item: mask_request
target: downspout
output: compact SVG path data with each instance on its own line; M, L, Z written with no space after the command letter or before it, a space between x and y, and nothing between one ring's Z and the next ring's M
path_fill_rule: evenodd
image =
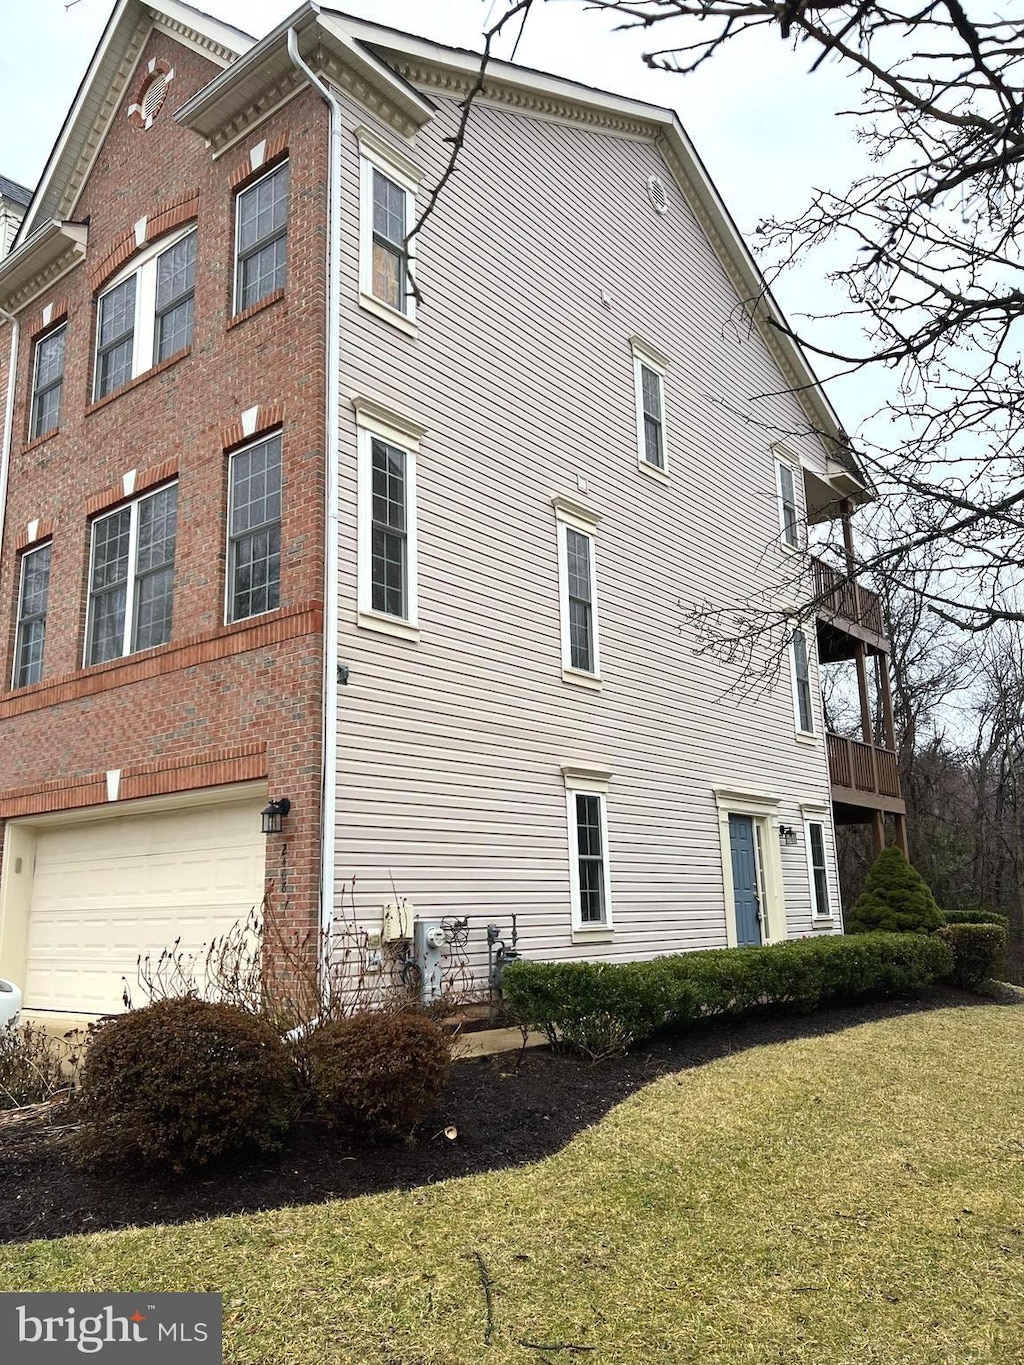
M0 556L3 549L6 518L6 509L13 436L13 422L19 348L20 324L15 316L0 307L0 319L6 320L12 327L2 441L0 448Z
M340 456L340 357L341 301L340 281L342 205L342 110L336 98L300 56L295 28L288 28L287 51L292 63L327 103L330 113L328 188L328 243L327 254L326 347L325 512L323 704L324 708L320 875L321 989L326 991L334 902L337 787L339 568L339 526L338 493Z

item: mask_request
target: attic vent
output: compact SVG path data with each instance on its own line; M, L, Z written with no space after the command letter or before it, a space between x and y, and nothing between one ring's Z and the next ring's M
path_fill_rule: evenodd
M649 199L656 212L662 215L667 214L669 209L669 200L667 191L664 183L660 177L655 174L647 178L647 190Z
M136 94L134 102L128 108L128 119L137 130L146 130L151 126L158 114L166 98L168 86L174 75L174 70L167 63L154 60L150 63L146 74Z

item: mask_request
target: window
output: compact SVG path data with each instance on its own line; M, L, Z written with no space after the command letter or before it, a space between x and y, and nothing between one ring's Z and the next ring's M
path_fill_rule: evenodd
M584 504L557 496L554 500L557 519L563 677L568 681L593 681L599 677L599 640L596 583L595 537L593 532L600 517Z
M664 406L664 376L668 367L668 359L634 337L631 343L633 353L639 466L644 472L667 473L667 449Z
M823 822L807 821L805 825L809 877L812 901L812 912L815 918L831 918Z
M30 429L30 439L34 440L59 427L65 356L66 324L37 341L35 352Z
M177 485L172 484L97 519L93 524L85 665L92 665L167 643L171 634L177 511Z
M786 548L798 549L800 544L799 516L794 468L787 462L777 459L776 466L781 538L781 542Z
M167 358L191 345L193 330L193 306L197 238L194 226L171 241L148 253L98 298L94 400L100 399Z
M806 636L802 630L798 629L793 632L791 643L791 652L796 722L798 731L809 734L814 732L809 658Z
M417 633L417 547L416 470L419 428L392 414L391 419L403 425L389 426L386 413L371 417L363 407L359 412L359 599L360 623L367 626L392 628L389 632L414 637Z
M274 610L280 605L281 434L277 433L233 453L230 458L228 523L229 527L227 605L227 621L233 622Z
M242 312L284 287L286 274L289 183L289 164L284 162L239 193L236 200L236 273L234 313Z
M415 222L415 196L421 173L399 152L390 148L366 129L357 129L361 158L361 207L360 292L363 305L395 322L409 324L415 316L415 298L411 285L413 254L407 237Z
M570 862L570 882L573 928L579 931L608 930L611 926L611 907L606 804L609 775L596 771L569 768L563 769L566 785Z
M42 675L52 544L47 544L24 555L22 559L13 687L25 687L39 681Z

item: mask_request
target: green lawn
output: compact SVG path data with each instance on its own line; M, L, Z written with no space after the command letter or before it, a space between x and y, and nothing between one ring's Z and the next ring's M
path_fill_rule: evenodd
M535 1166L414 1191L180 1227L75 1238L0 1251L0 1289L220 1289L226 1297L226 1361L264 1365L458 1365L561 1362L763 1365L915 1365L919 1362L1021 1362L1024 1354L1024 1009L987 1006L908 1015L822 1038L758 1048L649 1086L555 1156ZM490 1348L477 1252L493 1278L494 1332ZM532 1349L521 1340L596 1347L588 1353Z

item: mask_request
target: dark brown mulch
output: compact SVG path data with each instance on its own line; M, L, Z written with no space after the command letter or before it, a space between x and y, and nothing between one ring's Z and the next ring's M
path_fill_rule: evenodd
M274 1159L207 1169L193 1176L156 1178L119 1172L106 1176L84 1173L67 1158L67 1110L59 1105L47 1116L0 1124L0 1241L8 1242L256 1211L421 1185L534 1161L554 1152L632 1093L663 1074L698 1066L749 1047L835 1032L853 1026L920 1010L985 1002L959 992L943 991L912 1003L897 1002L830 1011L808 1017L766 1016L746 1022L708 1023L678 1038L650 1044L621 1059L594 1065L539 1049L457 1064L439 1107L411 1142L367 1146L300 1125L285 1151ZM458 1130L454 1141L443 1134L450 1125Z

